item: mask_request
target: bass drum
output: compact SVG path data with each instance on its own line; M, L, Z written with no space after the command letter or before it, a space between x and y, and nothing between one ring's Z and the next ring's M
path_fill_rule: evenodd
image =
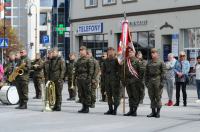
M19 100L19 96L17 90L15 86L3 86L0 91L0 99L3 104L13 105L18 104Z

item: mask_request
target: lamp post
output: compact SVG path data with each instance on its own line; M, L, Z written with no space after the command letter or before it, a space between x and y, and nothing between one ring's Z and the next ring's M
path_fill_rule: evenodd
M35 24L35 55L37 52L38 46L37 41L38 35L37 34L38 26L37 28L38 24L38 17L37 19L38 15L37 12L38 10L37 5L33 3L32 3L29 8L28 16L31 17L33 15L31 11L31 8L34 7L35 7L36 12L35 10L36 15L35 13L36 17L36 18L35 21L36 19ZM31 44L30 43L30 45L31 45Z

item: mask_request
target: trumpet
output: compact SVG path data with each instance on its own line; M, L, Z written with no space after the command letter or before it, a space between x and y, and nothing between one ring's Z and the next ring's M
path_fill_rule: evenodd
M26 64L27 63L22 63L19 67L14 70L8 78L9 83L10 82L13 82L16 78L18 75L23 75L24 73L23 67L24 68Z

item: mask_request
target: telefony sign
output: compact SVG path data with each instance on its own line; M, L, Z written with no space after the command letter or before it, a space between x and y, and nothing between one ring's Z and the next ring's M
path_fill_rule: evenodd
M102 33L103 31L103 23L93 23L95 24L91 24L79 25L78 28L78 33L81 34L96 33Z

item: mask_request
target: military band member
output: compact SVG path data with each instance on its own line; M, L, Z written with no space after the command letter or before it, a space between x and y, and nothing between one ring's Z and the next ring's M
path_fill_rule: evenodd
M93 57L92 52L89 48L87 51L87 55L88 57L92 62L94 66L94 72L92 76L91 85L91 106L89 107L94 108L95 108L96 96L96 90L98 86L99 81L99 77L100 67L98 61Z
M65 70L65 64L62 58L60 56L59 58L59 53L58 48L53 48L52 51L52 56L50 61L47 63L50 63L46 66L48 66L47 70L48 69L47 73L48 75L48 80L53 81L55 84L55 88L56 98L55 105L53 109L53 111L61 111L62 96L62 92L64 80Z
M37 53L36 56L36 58L32 65L32 69L34 70L33 75L33 80L35 88L36 96L32 98L35 99L41 99L41 92L42 88L41 86L44 80L43 81L44 77L43 68L44 64L43 60L41 58L39 53Z
M109 110L105 113L103 114L108 115L115 115L117 114L117 110L120 103L120 76L119 74L120 70L120 66L116 57L114 48L113 47L109 47L107 51L108 57L103 65L103 71L105 74L105 80L106 94L107 94ZM114 109L113 107L114 105Z
M16 80L15 82L19 96L19 106L15 108L18 109L27 109L28 96L28 92L29 76L29 71L31 67L31 64L28 58L27 57L27 51L24 49L23 48L20 52L20 60L16 60L18 61L17 64L17 68L16 66L17 70L19 67L21 71L22 69L22 74L17 76L15 80Z
M130 66L128 66L128 64L127 59L125 65L125 77L121 76L122 78L123 83L126 87L127 92L129 99L129 107L130 109L128 113L124 114L124 116L137 116L137 109L139 105L140 99L140 92L141 87L139 87L140 82L139 84L141 78L144 78L141 75L141 68L140 63L135 56L135 51L132 49L127 49L129 50L128 55L128 59L130 59L130 63L132 67L132 68L135 72L135 74L131 73L134 71L130 71ZM122 71L124 70L124 66L122 66ZM124 74L124 72L121 73L123 73Z
M152 59L147 65L146 67L145 80L146 85L148 89L149 97L151 101L151 105L152 113L146 116L149 117L153 117L160 118L160 112L162 105L161 100L163 89L164 81L163 83L166 67L165 69L165 65L163 61L159 60L159 54L157 50L158 49L153 48L151 51L151 55Z
M10 75L11 75L14 70L16 66L15 59L15 53L14 52L10 52L9 55L9 60L7 64L6 64L4 69L5 71L5 73L4 74L6 83L8 83L12 85L14 85L14 82L9 82L8 79Z
M140 86L140 104L143 104L143 102L145 95L145 91L144 76L147 63L147 61L143 59L143 56L141 52L139 51L138 50L137 57L137 58L140 63L140 68L141 70L140 74L141 72L140 77L141 75L140 80L138 83L139 83L138 86L139 88Z
M89 113L89 108L91 105L91 81L94 71L94 65L91 60L87 57L87 48L85 46L81 46L80 49L80 57L77 61L76 65L75 66L75 74L77 81L78 90L80 95L80 100L82 104L82 109L77 112L82 113Z
M66 75L68 79L68 86L69 98L66 100L75 100L76 94L76 88L75 73L75 69L76 57L75 53L70 53L69 56L69 61L66 65Z
M104 52L100 61L100 66L101 72L100 76L101 75L100 79L100 83L101 91L102 99L99 101L106 102L107 98L106 97L106 92L105 88L106 90L105 85L105 74L103 70L103 66L105 62L105 61L107 58L107 54L108 53Z
M44 73L45 83L46 85L46 83L49 79L49 67L50 61L52 58L52 50L49 50L47 54L47 57L44 63L44 70L43 68Z

